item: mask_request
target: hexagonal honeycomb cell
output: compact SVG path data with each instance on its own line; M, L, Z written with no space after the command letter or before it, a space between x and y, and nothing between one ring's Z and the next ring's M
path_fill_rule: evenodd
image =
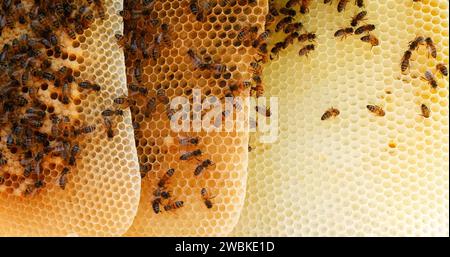
M419 78L428 70L434 71L436 64L442 62L448 66L449 52L448 1L424 0L418 2L397 0L366 1L367 22L377 26L373 34L379 38L380 46L372 47L353 35L340 40L333 37L336 30L350 25L350 18L360 10L350 1L344 12L337 13L335 0L332 5L325 5L320 1L311 1L310 12L296 18L302 21L306 29L317 34L316 49L307 58L297 56L301 45L297 43L280 53L279 58L263 67L267 96L279 96L279 118L280 130L278 142L271 145L258 144L257 137L251 136L251 144L255 149L249 156L249 169L247 195L244 208L232 236L324 236L352 235L403 236L449 236L449 126L448 77L436 76L439 85L435 89ZM427 57L427 46L421 46L412 55L409 70L402 75L400 62L409 42L419 35L432 38L437 48L437 58ZM340 116L321 122L321 115L330 107L340 109ZM365 108L370 104L384 108L386 116L376 117ZM430 118L421 117L421 104L426 104L431 110ZM273 43L280 39L274 38Z
M62 105L53 85L42 83L38 92L41 99L46 105L48 113L56 113L66 115L77 125L90 124L96 125L96 131L78 139L80 150L76 164L67 177L68 181L64 191L59 187L59 178L65 164L57 158L48 158L42 165L45 187L29 196L23 196L33 179L23 177L23 169L14 155L7 155L8 151L2 151L8 160L7 166L2 166L0 172L0 235L9 236L64 236L69 235L92 236L118 236L123 234L131 224L137 210L139 200L140 182L138 161L134 144L134 134L129 110L124 110L124 116L115 120L114 128L115 138L108 139L103 127L100 112L113 105L113 99L127 91L123 52L116 45L115 33L122 30L123 26L117 13L122 7L122 1L106 0L104 3L106 16L104 20L96 18L91 26L81 34L77 35L75 40L71 40L66 33L56 32L63 51L58 54L50 49L44 52L52 60L52 65L59 68L65 65L71 69L76 80L91 81L101 86L100 92L87 94L72 87L72 101L69 105ZM14 31L5 29L0 40L1 45L24 33L27 26L17 25ZM2 150L6 149L4 145L7 134L2 129ZM78 6L88 3L80 0L70 2ZM22 1L28 8L31 2Z
M160 99L155 111L148 117L144 116L146 102L137 96L132 98L138 103L132 110L134 121L139 124L136 134L137 149L141 166L149 170L142 182L141 201L137 216L126 236L184 236L225 235L231 231L238 219L245 195L248 145L248 132L208 132L176 133L171 130L166 108ZM135 71L136 63L141 60L132 56L127 57L128 83L142 85L149 89L150 97L158 97L158 92L163 92L170 100L180 95L192 99L193 89L201 88L203 97L208 96L224 97L231 82L252 79L249 64L258 55L253 47L237 43L238 31L249 25L258 26L260 32L263 31L265 15L267 11L267 1L210 1L211 9L204 21L199 21L189 8L190 1L185 0L155 1L150 18L159 21L151 37L145 41L151 42L162 33L161 24L168 24L171 44L160 49L160 56L154 60L143 61L143 67L142 83L136 80ZM152 207L153 195L161 178L171 168L176 169L167 186L171 193L171 201L183 201L185 207L156 214ZM191 48L201 58L209 58L218 63L226 65L226 71L218 73L197 68L188 53ZM206 169L200 176L194 176L194 171L199 164L209 158L214 164ZM187 161L179 160L182 154L199 149L203 152L197 159ZM210 210L205 205L201 195L202 188L206 189L212 198L213 206ZM179 144L181 138L199 138L198 146ZM249 94L249 90L245 89L237 95L244 96ZM171 202L165 202L160 205L161 209Z

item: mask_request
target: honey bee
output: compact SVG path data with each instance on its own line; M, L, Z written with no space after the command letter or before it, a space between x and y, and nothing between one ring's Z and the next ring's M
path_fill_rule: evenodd
M266 117L270 117L272 114L270 110L270 108L263 106L256 106L255 108L256 112L257 112L265 116Z
M158 186L161 188L165 187L165 186L170 179L174 174L175 173L175 169L171 168L170 170L169 168L160 180L159 179Z
M237 36L238 41L241 42L245 41L246 40L253 35L255 35L258 31L258 27L256 26L246 26L248 27L243 27L239 32Z
M191 158L200 156L202 153L203 152L199 149L196 150L191 152L187 152L183 154L180 156L180 160L190 160Z
M401 71L404 72L408 69L409 69L410 65L410 59L412 55L412 52L410 50L406 50L404 54L401 61Z
M352 18L351 25L353 27L357 26L359 22L364 20L366 15L367 15L367 11L361 11Z
M272 60L275 58L272 56L278 56L279 52L286 47L284 47L284 42L277 42L273 48L271 50L270 59Z
M0 166L3 166L7 164L7 159L5 159L2 152L0 150ZM1 182L0 184L2 184Z
M164 23L161 25L161 29L162 31L155 39L155 41L156 45L160 45L171 46L171 40L169 32L169 25Z
M157 90L157 99L164 104L168 104L170 100L169 99L165 92L166 91L162 88L161 88Z
M183 207L184 206L184 202L182 201L176 201L172 203L170 203L164 206L164 210L166 211L175 210Z
M365 6L364 1L365 0L355 0L355 4L360 8L363 8Z
M424 43L425 41L424 37L420 36L417 36L414 40L409 42L409 50L411 51L415 51L418 47L420 45Z
M427 70L425 73L425 74L421 79L426 81L430 84L432 88L437 88L438 86L437 81L435 77L431 71Z
M331 118L332 117L337 117L340 113L341 112L337 109L332 107L332 108L329 109L325 111L325 112L321 117L322 122L323 120L327 120Z
M160 206L161 202L161 198L157 198L153 200L152 203L152 207L153 211L157 214L161 212Z
M205 205L208 209L211 209L213 206L213 204L211 200L212 199L216 196L210 196L209 193L206 188L202 188L200 192L201 195Z
M368 105L366 106L369 111L373 113L377 116L385 116L385 111L380 107L376 105Z
M279 32L279 31L284 29L287 25L293 22L293 18L291 16L287 16L282 19L277 23L275 28L275 32Z
M169 191L165 191L161 188L157 188L153 193L154 196L158 198L169 199L171 197L171 193Z
M196 54L194 50L190 49L189 49L187 53L190 58L191 58L194 65L194 67L199 68L201 68L203 65L203 60Z
M425 104L422 104L421 106L421 110L422 114L421 115L426 118L429 118L430 116L431 111L430 110Z
M94 0L96 10L100 18L103 20L106 18L105 9L104 5L103 4L103 0Z
M285 7L287 8L291 8L297 5L300 5L301 0L290 0L286 3Z
M284 39L284 48L286 48L290 45L294 43L294 41L299 35L299 33L298 32L294 32L290 34Z
M123 110L118 109L116 110L107 109L103 111L102 111L101 115L106 117L115 116L113 115L122 116L123 114Z
M194 176L198 176L206 169L210 166L214 164L211 160L207 159L208 160L205 160L200 164L197 166L194 172Z
M155 97L151 97L147 102L146 106L145 107L144 113L145 117L150 117L156 110L156 99Z
M338 30L334 33L334 37L341 37L341 40L348 36L349 35L353 34L354 30L352 27L347 27L349 28L343 28Z
M310 0L301 0L300 9L300 13L305 14L309 12L309 10Z
M428 36L425 40L426 44L427 44L428 54L432 56L434 58L438 57L437 56L437 52L436 47L433 42L431 38L429 37Z
M366 24L368 25L363 25L357 28L357 29L353 32L357 35L361 34L365 32L369 32L375 30L375 25L371 24Z
M343 12L341 11L345 10L346 7L349 1L350 0L339 0L337 7L337 11L339 12Z
M370 34L362 37L361 36L361 41L370 43L372 47L380 45L379 44L379 39L375 36Z
M69 168L65 167L64 167L60 175L58 185L59 183L60 188L64 190L66 186L67 182L67 176L70 171Z
M180 138L179 140L179 144L182 145L197 145L199 142L199 137L188 137L184 138Z
M296 16L296 11L292 9L284 7L280 9L279 12L280 13L284 15L291 16L293 17Z
M444 63L438 63L436 66L436 70L442 74L444 76L448 76L448 70Z
M310 42L315 40L316 38L316 34L314 33L305 32L307 33L300 34L297 39L298 39L299 42L311 41Z
M146 6L147 6L154 3L154 0L143 0L143 5Z
M294 32L299 31L302 27L303 26L301 22L295 22L297 23L292 23L287 25L284 29L284 33L286 34L290 34Z
M311 44L310 44L308 45L307 45L299 50L299 56L304 56L308 57L309 53L314 50L315 50L315 45Z
M265 43L270 35L271 33L271 31L270 30L266 30L258 36L253 42L252 45L254 48L258 48L258 46L264 46L262 45L268 46ZM262 49L263 51L261 52L264 52L264 49Z
M134 64L134 76L137 82L142 83L142 67L141 60L136 60L136 62Z
M103 117L103 121L106 131L108 139L109 138L113 138L114 136L114 132L112 128L113 124L112 126L112 120L108 117Z

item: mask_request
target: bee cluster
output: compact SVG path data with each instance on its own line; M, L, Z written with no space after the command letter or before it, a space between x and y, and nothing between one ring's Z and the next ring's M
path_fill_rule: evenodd
M69 67L56 64L55 59L61 63L67 59L72 60L65 51L62 34L75 40L77 34L82 34L94 21L95 12L101 19L105 16L103 2L99 0L74 2L63 0L42 1L36 0L31 3L19 0L6 0L1 3L0 16L0 36L5 38L0 54L0 121L2 125L1 131L0 160L0 185L5 185L9 190L16 186L9 180L13 176L19 176L18 181L27 184L24 195L30 195L44 187L47 182L43 171L44 163L50 159L60 159L65 167L61 173L57 182L62 189L66 187L68 173L76 164L81 149L78 143L79 138L97 129L94 125L83 124L73 116L60 112L74 101L73 91L76 86L81 94L96 93L101 87L93 82L81 80L79 72ZM20 176L7 169L14 167L9 163L18 162L23 171ZM5 43L9 35L16 35L20 35ZM46 94L47 89L50 93L50 100Z
M400 63L400 68L403 74L410 69L410 60L414 52L416 52L420 46L426 46L427 50L427 54L428 58L432 57L433 59L437 59L437 49L431 37L417 36L414 40L410 41L408 45L408 49L404 53ZM425 81L430 85L432 89L436 89L438 87L438 83L435 74L439 74L442 76L448 76L448 69L444 63L437 63L435 67L435 73L429 70L426 70L423 77L421 79ZM426 118L430 118L430 110L425 104L421 104L421 108L422 116Z
M372 47L380 45L379 39L372 33L377 27L373 24L360 24L366 20L368 14L366 10L363 10L355 14L352 18L350 22L350 26L343 28L337 30L334 34L335 37L343 39L351 35L355 35L359 36L364 35L359 39L363 42L369 43ZM337 12L343 12L348 4L349 0L339 0L337 7ZM354 2L361 10L366 6L363 0L358 0ZM332 4L332 1L325 0L324 3L328 3Z
M170 99L173 95L173 90L170 83L154 83L149 80L146 73L146 67L161 67L166 61L167 56L162 56L163 52L171 51L175 48L174 43L179 35L174 28L177 24L170 22L171 18L158 17L160 10L154 7L160 5L165 2L154 0L125 0L123 10L119 13L122 17L124 22L124 33L116 35L119 46L124 49L127 69L128 95L121 97L119 102L125 103L131 110L136 142L139 151L139 142L146 138L147 132L141 130L142 124L159 118L160 112L166 113L162 119L170 121L175 112L170 106ZM200 45L193 45L185 51L180 52L189 62L187 69L202 77L225 82L223 97L241 96L255 93L258 97L263 94L260 61L255 61L250 67L253 83L243 79L233 79L238 73L236 66L228 66L219 61L221 57L210 53ZM257 0L221 0L217 1L197 0L187 0L174 3L185 11L188 17L200 24L217 21L217 14L213 13L214 7L229 8L236 6L253 6L257 5ZM157 187L154 191L151 203L153 211L157 213L179 209L185 205L184 201L176 200L169 187L170 182L176 174L175 169L171 168L160 178ZM194 177L199 177L215 164L210 158L200 159L205 153L197 145L200 141L199 137L180 137L176 145L181 148L196 147L179 155L179 161L188 165L192 162L198 161L192 172ZM241 33L237 32L235 46L263 48L268 34L263 32L259 34L260 28L241 25L242 29ZM151 157L139 154L141 178L145 178L150 171L154 168L153 163L147 163ZM207 208L211 208L213 204L206 189L199 193ZM234 105L237 110L242 108L239 103L235 101ZM160 153L160 147L155 145L152 150ZM221 114L224 120L229 114L225 111ZM188 96L193 89L184 91ZM112 115L115 110L108 110L107 113ZM171 79L181 79L172 75Z

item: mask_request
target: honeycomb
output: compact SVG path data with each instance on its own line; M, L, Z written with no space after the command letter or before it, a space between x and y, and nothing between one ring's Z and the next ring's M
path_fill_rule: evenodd
M279 96L279 120L280 128L278 142L270 145L259 144L257 136L251 136L251 144L254 149L249 155L249 168L245 204L238 223L231 234L237 236L448 236L449 232L449 126L448 77L436 76L439 86L435 89L421 79L427 69L433 72L435 65L441 61L448 66L449 47L448 26L449 1L423 0L418 2L397 0L364 1L368 15L365 22L377 25L374 32L381 44L373 48L353 35L342 40L332 37L337 29L350 26L350 18L360 10L351 1L342 13L336 11L337 0L331 5L324 5L322 1L312 1L309 13L297 17L308 31L317 33L316 48L307 58L298 56L300 45L296 44L281 52L279 58L263 67L267 96ZM400 69L400 60L410 41L420 35L433 38L437 49L437 59L428 57L426 47L422 46L412 55L409 70L403 74ZM321 122L321 115L330 107L340 109L340 116ZM385 117L376 117L365 108L368 104L381 106L386 113ZM421 104L426 104L431 110L430 118L421 117Z
M184 132L176 133L172 131L163 101L159 102L154 113L149 118L144 115L146 101L137 96L131 98L138 103L132 110L134 121L139 124L136 133L136 143L140 164L148 172L143 179L139 209L133 224L125 236L186 236L225 235L229 233L237 222L245 196L248 147L248 132ZM158 21L151 38L147 38L146 42L153 42L162 33L161 24L169 25L170 42L160 49L159 58L142 61L143 68L142 83L135 77L136 63L141 61L140 57L129 55L127 60L129 89L131 84L138 84L149 89L149 97L157 96L158 92L163 92L170 99L181 95L192 100L194 88L202 89L202 97L211 96L223 98L232 82L251 80L251 74L249 65L257 55L256 50L245 42L240 43L237 39L239 30L249 25L258 26L259 33L263 32L265 15L267 11L267 1L211 1L210 11L205 14L204 20L189 11L190 0L176 0L174 1L153 1L151 19ZM159 181L169 169L175 169L175 173L170 179L168 187L172 201L183 201L185 207L156 214L152 207L153 195ZM226 64L226 71L220 73L197 69L188 54L190 48L201 58L210 58L215 64ZM199 160L180 161L181 154L198 149L203 150ZM209 158L215 165L208 167L200 176L194 176L194 171L201 161ZM207 209L201 194L203 187L212 198L212 209ZM198 146L179 144L181 138L199 137ZM249 95L249 89L234 93L237 97ZM248 105L243 102L243 112L248 111ZM168 203L162 203L160 209Z
M46 53L56 67L68 66L72 71L77 80L90 81L101 85L101 92L86 94L77 89L72 88L73 102L68 105L63 105L58 102L58 98L52 91L52 86L41 86L39 93L42 101L53 108L52 112L66 115L79 124L94 124L97 128L94 132L79 139L80 152L76 164L67 177L68 181L64 191L59 187L58 182L63 165L56 157L43 164L42 173L45 177L45 186L32 195L24 196L23 193L30 181L21 177L22 170L19 164L9 155L7 166L0 169L0 175L3 179L0 184L0 236L64 236L69 235L92 236L118 236L123 234L130 226L138 206L140 186L139 167L134 142L134 134L129 110L124 110L124 116L115 120L114 128L115 138L107 139L99 113L113 105L113 99L127 91L123 52L116 45L115 33L122 30L123 26L117 13L122 7L122 1L105 0L106 16L104 20L96 18L91 26L73 40L67 34L60 31L56 32L63 51L59 57L49 49ZM16 29L5 28L0 39L1 45L23 34L28 27L16 23ZM2 129L2 150L4 150L5 136ZM71 3L80 4L84 1L71 1ZM31 2L22 1L28 8Z

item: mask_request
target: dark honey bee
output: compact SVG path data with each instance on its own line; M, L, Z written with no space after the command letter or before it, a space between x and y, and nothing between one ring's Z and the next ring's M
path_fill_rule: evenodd
M379 44L379 39L375 36L371 34L361 37L361 41L365 42L370 43L372 47L380 45Z
M165 191L165 190L161 188L157 188L153 193L154 196L158 198L169 199L171 197L171 193L169 191Z
M255 48L264 44L267 40L271 33L271 31L270 30L266 30L262 33L253 41L252 46ZM267 47L267 44L266 45Z
M179 140L179 144L182 145L198 145L199 141L199 137L187 137L183 138L180 138Z
M104 5L103 4L103 0L94 0L96 10L100 18L103 20L106 18L105 9Z
M358 25L358 23L364 20L366 15L367 15L367 11L361 11L352 18L351 25L352 26L354 27Z
M60 187L60 188L64 190L66 188L67 180L67 176L69 173L70 172L69 168L65 167L64 167L60 175L59 179L58 184Z
M293 22L293 18L291 16L287 16L282 19L277 23L275 28L275 32L278 32L282 30L289 24Z
M365 32L369 32L375 30L375 25L371 24L366 24L368 25L363 25L357 28L357 29L353 32L357 35L361 34Z
M198 176L206 169L210 166L214 164L211 160L207 159L208 160L205 160L200 164L197 166L194 172L194 176Z
M199 149L196 150L191 152L187 152L183 154L180 156L180 160L190 160L191 158L200 156L202 153L203 152Z
M174 174L175 173L175 169L171 168L172 169L167 170L161 179L159 180L158 185L160 188L164 188L167 183Z
M286 34L290 34L294 32L299 31L302 27L303 26L301 22L295 22L297 23L292 23L287 25L284 29L284 33Z
M333 117L337 117L340 113L341 112L337 109L332 107L332 108L329 109L325 111L325 112L321 117L322 122L323 120L327 120Z
M433 40L429 37L428 36L425 40L426 44L427 44L428 54L432 56L434 58L438 57L437 56L437 52L436 47L433 42Z
M385 116L385 111L380 107L376 105L368 105L366 106L369 111L373 113L377 116Z
M147 102L146 107L145 105L144 113L145 117L150 117L156 110L156 99L155 97L151 97Z
M300 13L305 14L309 12L309 10L310 0L301 0L300 9Z
M352 27L347 27L349 28L343 28L338 30L334 33L334 37L341 37L339 38L343 39L349 35L353 34L354 30Z
M421 79L422 79L428 82L432 88L437 88L438 86L437 81L435 77L431 71L427 70L424 75Z
M161 198L157 198L153 200L152 203L152 207L153 211L157 214L161 212L160 206L161 202Z
M430 109L424 104L421 105L421 110L422 114L421 115L426 118L429 118L431 113Z
M401 61L401 71L404 72L408 69L409 69L410 65L410 59L412 55L412 52L410 50L406 50L404 54Z
M280 13L284 15L291 16L293 17L297 15L295 14L297 14L295 10L288 8L284 7L280 9L279 12Z
M206 188L202 188L200 192L201 195L205 205L208 209L211 209L213 206L213 204L211 200L212 199L216 196L210 196L210 195Z
M248 39L252 40L252 39L256 38L257 33L259 29L258 28L257 26L248 26L243 28L239 31L239 32L237 36L238 41L241 42L242 42Z
M0 166L3 166L7 164L7 160L3 155L3 154L0 150Z
M287 8L291 8L297 5L300 5L301 1L302 0L290 0L286 3L285 7Z
M166 211L175 210L183 207L184 206L184 202L182 201L176 201L172 203L170 203L164 206L164 210Z
M284 39L284 48L286 48L290 45L294 43L294 40L298 38L299 34L298 32L294 32L290 34Z
M143 74L141 60L136 60L134 64L134 76L137 82L142 83L142 72Z
M444 76L448 76L448 70L444 63L438 63L436 66L436 70L442 74Z
M271 52L270 59L272 60L275 58L272 56L278 56L279 52L283 49L285 48L284 42L277 42L273 48L272 47Z
M304 56L308 57L309 53L314 50L315 50L315 45L311 44L310 44L308 45L307 45L299 50L299 56Z
M411 51L415 51L418 47L420 45L424 43L425 41L424 37L420 36L417 36L414 40L409 42L409 50Z
M314 41L316 38L316 34L314 33L305 32L307 33L300 34L297 39L298 39L299 42L312 41Z
M346 7L349 1L350 0L339 0L337 7L337 11L339 12L343 12L341 11L345 10Z
M115 110L107 109L103 111L102 111L101 115L106 117L118 115L116 116L122 116L123 114L123 110L117 109Z
M355 0L355 4L360 8L363 8L365 6L364 1L365 0Z

